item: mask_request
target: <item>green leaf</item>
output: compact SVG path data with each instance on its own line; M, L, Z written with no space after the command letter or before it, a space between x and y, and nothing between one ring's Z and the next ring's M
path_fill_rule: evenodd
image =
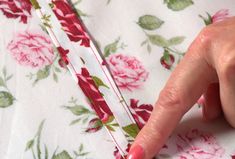
M83 144L82 143L79 147L79 152L82 152L84 148Z
M54 9L52 8L54 8L54 4L52 3L47 4L51 7L50 8Z
M112 114L110 117L109 115L108 121L107 119L106 123L110 123L114 120L114 116Z
M107 57L112 53L115 53L116 52L118 47L117 46L120 40L120 38L116 39L118 40L114 40L116 41L112 43L105 46L104 51L104 56Z
M41 145L40 144L41 140L40 142L41 138L41 134L42 130L45 120L43 120L40 124L38 128L38 130L36 134L37 138L36 145L37 151L37 155L38 159L41 159L41 146L40 148Z
M108 125L105 126L109 129L108 130L112 131L116 131L115 130L112 126Z
M78 154L78 156L85 156L89 154L89 152L86 152Z
M89 113L90 111L88 109L81 105L77 105L73 106L66 106L65 108L69 109L73 114L78 116Z
M36 79L35 83L36 82L40 80L44 79L48 77L50 73L50 66L47 66L43 69L41 69L37 72L36 77L37 75Z
M52 159L73 159L69 154L68 152L64 150L64 151L61 152L61 153L54 155Z
M175 11L179 11L184 9L191 5L192 5L195 3L191 0L167 0L169 1L165 1L163 2L167 3L167 7L172 10Z
M27 142L25 151L26 151L32 148L34 144L34 139L31 140Z
M73 151L73 152L75 156L79 156L79 154L75 151Z
M141 46L142 46L148 43L148 39L144 40L141 44Z
M81 119L77 119L73 120L70 124L71 125L73 125L81 121Z
M206 11L207 17L204 17L201 15L198 16L202 19L203 19L203 20L206 26L207 25L212 24L212 19L211 15L207 12Z
M45 157L45 159L48 159L48 149L46 145L44 145Z
M6 81L10 80L13 76L14 75L8 75L10 76L6 77Z
M32 4L35 9L41 9L41 8L38 2L36 1L38 0L30 0Z
M3 72L3 76L6 77L7 73L6 67L3 67L2 72Z
M174 37L168 40L168 46L181 44L184 40L186 38L183 36L178 36Z
M41 153L40 140L41 139L39 135L37 138L37 145L36 143L37 147L36 145L37 151L37 155L38 159L41 159Z
M53 78L55 82L58 82L58 77L54 72L53 74Z
M5 91L1 91L0 94L0 108L4 108L8 107L12 105L15 98L10 93Z
M120 125L117 123L112 124L110 125L113 126L118 127Z
M40 136L41 135L41 131L42 131L45 120L41 121L41 122L38 128L37 132L35 136Z
M87 117L83 119L82 122L84 124L88 121L88 117Z
M109 87L105 84L103 82L100 78L96 76L92 76L93 81L94 81L96 86L99 88L101 86L103 86L109 89Z
M163 21L157 17L153 15L146 15L139 17L139 19L137 23L141 28L148 30L154 30L160 28L161 26L164 22L165 21Z
M55 67L55 72L60 73L62 71L57 67Z
M128 125L124 127L122 127L125 132L130 136L134 138L136 137L139 131L139 129L137 125L135 124L132 124Z
M1 76L0 79L0 86L5 86L5 82Z
M167 47L168 46L168 42L165 38L160 35L155 34L153 35L148 35L148 37L151 43L158 46L163 47Z

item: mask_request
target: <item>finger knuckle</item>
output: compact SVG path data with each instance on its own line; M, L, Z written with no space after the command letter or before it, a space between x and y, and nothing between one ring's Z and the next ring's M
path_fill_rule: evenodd
M221 78L225 80L231 80L229 79L234 78L235 74L235 51L232 53L223 54L219 57L218 64L218 73L220 77Z
M198 36L198 41L202 44L200 45L207 46L211 44L213 40L216 35L216 31L215 31L214 27L210 26L206 26L208 27L203 28L201 32L200 32Z
M182 96L179 90L180 89L177 89L173 87L168 87L161 91L159 97L158 106L164 109L175 111L179 111L182 112L184 111L182 106L184 101L182 98Z

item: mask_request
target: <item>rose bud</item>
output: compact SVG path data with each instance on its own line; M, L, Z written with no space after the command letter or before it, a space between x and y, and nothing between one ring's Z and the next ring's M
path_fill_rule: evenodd
M160 59L161 65L167 69L170 70L175 61L175 60L174 56L167 51L165 49L164 54Z
M99 118L95 118L91 120L90 119L88 127L85 131L85 132L92 133L96 132L101 129L103 125L102 124L101 120Z

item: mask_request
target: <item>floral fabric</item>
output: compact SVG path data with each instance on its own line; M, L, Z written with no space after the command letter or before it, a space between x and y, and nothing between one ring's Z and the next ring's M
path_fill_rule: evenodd
M139 129L143 127L150 115L156 98L171 72L184 56L189 45L203 27L235 15L235 6L233 0L216 0L212 2L208 0L151 0L147 1L101 0L97 1L85 0L74 0L69 3L64 0L41 1L31 0L0 0L0 89L0 158L7 159L23 158L28 159L66 159L89 158L95 159L104 158L110 159L114 158L120 159L129 151L130 145ZM191 111L185 116L175 131L162 149L157 158L194 159L233 159L235 155L235 131L228 126L222 119L210 124L201 121L201 109L200 105L195 105ZM96 48L103 54L104 60L97 55ZM113 83L112 77L119 89L118 91ZM78 18L77 12L83 21L83 25ZM71 66L75 67L71 74ZM113 76L109 77L109 70Z

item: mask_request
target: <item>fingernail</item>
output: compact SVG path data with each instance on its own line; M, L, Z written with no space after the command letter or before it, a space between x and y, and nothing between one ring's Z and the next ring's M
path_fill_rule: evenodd
M127 157L127 159L143 159L144 157L144 152L143 148L139 145L137 145L132 148L131 149Z

